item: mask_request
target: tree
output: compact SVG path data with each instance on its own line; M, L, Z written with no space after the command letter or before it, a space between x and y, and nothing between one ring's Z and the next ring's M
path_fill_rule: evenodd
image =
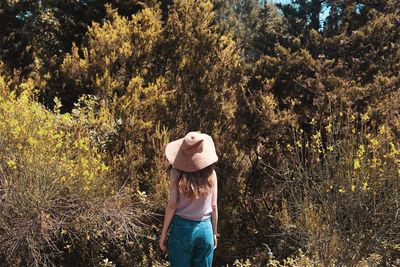
M53 107L53 97L58 96L64 104L62 108L63 112L70 111L73 107L73 103L79 98L79 94L71 94L64 78L60 76L59 69L65 55L71 48L73 43L80 45L89 25L93 22L100 22L108 18L104 5L108 3L117 8L121 14L128 16L136 13L147 6L153 6L157 3L152 0L140 2L136 0L122 1L105 1L82 0L73 2L63 1L1 1L0 6L0 17L2 25L0 32L0 59L11 69L19 69L24 77L38 75L45 76L48 82L46 86L41 88L41 95L38 99L48 107Z

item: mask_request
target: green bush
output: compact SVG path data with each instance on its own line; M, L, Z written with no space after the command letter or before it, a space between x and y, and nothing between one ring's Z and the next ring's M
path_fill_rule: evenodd
M109 114L103 110L92 114L77 110L73 116L69 114L59 114L58 109L60 104L56 98L57 105L54 111L47 110L34 99L34 84L31 80L18 85L22 92L19 96L9 88L10 84L5 76L0 76L0 182L0 255L5 258L5 263L12 266L48 266L75 261L82 262L82 266L95 265L105 256L112 252L138 247L139 241L145 236L146 230L144 219L150 215L150 205L146 195L138 193L129 187L119 187L118 180L113 173L112 165L107 162L105 153L94 137L102 136L106 139L103 132L95 130L102 129L106 132L112 128L106 119ZM96 115L98 120L106 124L90 130L86 127L87 119ZM86 106L90 105L87 100Z
M400 183L400 150L393 131L386 125L374 127L368 114L358 114L338 112L327 117L326 121L312 120L313 129L310 135L306 134L299 128L294 129L294 139L280 155L282 161L278 169L272 169L265 165L265 171L273 176L274 189L279 190L280 210L276 215L275 221L282 235L277 250L301 248L307 256L325 266L339 263L353 266L374 254L385 264L394 264L400 248L398 234L400 230L397 218Z

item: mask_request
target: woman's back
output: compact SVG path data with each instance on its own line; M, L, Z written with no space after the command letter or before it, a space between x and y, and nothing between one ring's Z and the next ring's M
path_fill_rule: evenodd
M197 198L191 197L187 195L180 191L178 196L177 209L175 214L183 218L196 221L200 221L211 217L212 209L212 189L206 196ZM171 179L178 179L180 174L178 170L172 168L171 173ZM212 174L216 176L215 169Z

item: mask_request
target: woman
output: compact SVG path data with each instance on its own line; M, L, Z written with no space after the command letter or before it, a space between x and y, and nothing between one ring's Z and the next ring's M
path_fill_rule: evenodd
M212 265L213 252L217 245L217 223L218 219L217 200L217 178L214 166L218 159L212 138L207 134L196 132L189 132L185 137L171 142L166 146L165 153L168 160L172 165L170 176L170 195L167 206L161 236L159 241L161 250L166 251L168 242L169 259L171 267L187 267L194 266L203 267ZM167 235L169 229L169 236L167 242Z

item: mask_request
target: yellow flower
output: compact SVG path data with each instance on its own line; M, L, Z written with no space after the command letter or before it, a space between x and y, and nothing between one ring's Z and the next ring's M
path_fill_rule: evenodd
M294 107L296 103L295 100L291 99L290 102L291 108L293 108Z
M64 245L64 249L68 250L70 252L71 251L71 247L73 247L69 244L68 243L65 247Z
M137 192L139 196L143 196L146 197L146 191L143 191L137 190Z
M346 192L345 189L341 188L338 190L341 194L342 193Z
M109 166L108 166L103 163L101 163L100 168L101 171L107 171L109 168Z
M364 191L368 189L367 185L368 187L368 183L366 182L364 182L363 185L362 190L364 190Z
M311 125L315 125L316 123L316 119L314 118L312 118L311 123Z
M58 133L54 133L56 134L52 135L52 139L57 139L61 137L62 136Z
M371 160L372 164L371 165L372 168L376 168L378 164L379 163L377 158L375 157L374 156Z
M45 133L46 132L42 129L39 129L37 132L37 133L39 136L43 136Z
M370 118L366 112L364 115L363 113L362 120L364 121L368 121Z
M302 143L301 145L300 141L298 141L296 142L297 146L301 148L302 147Z
M293 147L289 144L287 144L286 147L289 151L292 151L293 149Z
M88 166L89 161L85 158L82 158L81 161L83 167L85 168L89 167Z
M351 191L354 192L355 190L355 185L351 185Z
M322 132L318 131L312 136L313 138L314 139L319 140L321 137L321 133Z
M376 148L377 147L379 143L377 139L373 138L370 140L370 142L373 148Z
M384 134L385 132L385 127L383 124L380 128L379 132L380 134Z
M10 160L8 161L7 162L8 166L12 169L16 169L16 162L14 160Z
M365 147L362 143L360 146L359 144L359 150L357 152L358 157L361 158L365 153Z
M103 266L113 266L113 262L111 261L107 258L105 259L103 259Z
M360 168L360 163L358 159L355 159L354 162L353 166L355 170L359 168Z
M327 133L331 133L332 129L332 125L330 122L325 128L327 132Z
M15 119L11 119L10 124L12 126L17 126L19 122L17 122L19 121Z
M33 145L32 146L36 144L37 143L39 142L34 138L30 136L27 141L28 141L29 145Z
M333 149L334 151L333 146L329 146L327 147L328 151L331 151L332 153Z
M14 129L13 129L12 133L14 137L17 137L21 131L21 127L19 126L18 126Z

